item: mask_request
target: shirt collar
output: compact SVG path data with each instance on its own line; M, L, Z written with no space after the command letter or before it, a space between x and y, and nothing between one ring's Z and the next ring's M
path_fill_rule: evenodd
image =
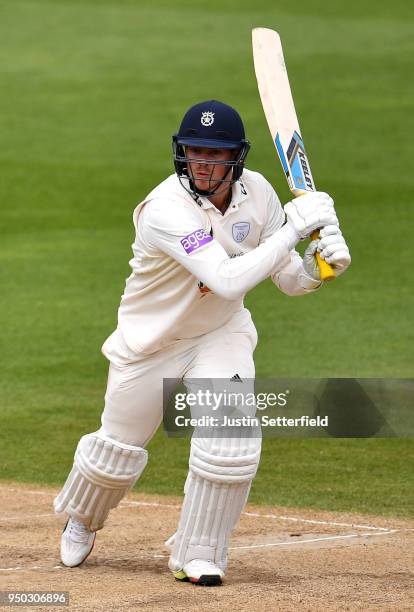
M245 185L241 179L240 179L234 183L232 187L232 198L229 206L225 214L228 212L233 212L237 210L242 202L248 198L248 194L247 189ZM215 208L211 201L207 197L203 196L199 196L199 200L201 208L206 209L211 208Z

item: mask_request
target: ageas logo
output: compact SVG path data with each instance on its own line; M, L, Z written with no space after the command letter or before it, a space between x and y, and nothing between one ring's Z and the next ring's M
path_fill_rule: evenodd
M199 229L181 239L181 244L188 255L190 254L199 248L207 244L213 240L213 237L209 234L203 229Z

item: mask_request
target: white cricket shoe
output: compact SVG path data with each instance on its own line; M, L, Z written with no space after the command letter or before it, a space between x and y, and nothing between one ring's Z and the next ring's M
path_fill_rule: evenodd
M183 569L177 572L174 572L174 576L177 580L184 581L189 581L192 583L203 586L214 586L222 584L222 577L224 576L224 572L216 565L211 561L199 559L195 559L184 564Z
M70 567L76 567L83 563L92 551L95 541L96 533L91 531L81 522L70 517L61 536L61 560L64 565Z

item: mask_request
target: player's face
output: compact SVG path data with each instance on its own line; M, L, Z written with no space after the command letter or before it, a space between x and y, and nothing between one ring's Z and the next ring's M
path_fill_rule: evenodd
M194 159L194 161L188 161L188 170L197 189L204 190L213 190L225 176L227 181L231 179L232 172L227 165L221 165L213 162L228 161L233 160L235 154L234 150L215 148L197 147L187 146L185 150L187 158Z

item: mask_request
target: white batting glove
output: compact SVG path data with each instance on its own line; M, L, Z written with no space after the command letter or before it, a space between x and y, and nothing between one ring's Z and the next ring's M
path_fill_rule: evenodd
M339 224L335 211L332 198L327 194L323 192L313 192L294 199L286 204L284 208L287 218L288 223L293 227L300 239L306 238L315 230L328 225L338 226Z
M315 257L315 252L318 251L323 259L332 266L337 276L340 276L349 266L351 262L351 258L349 250L341 231L337 225L328 225L320 230L320 235L319 240L315 240L310 243L305 251L303 259L303 266L307 274L316 280L320 280L320 272Z
M322 258L334 268L337 276L343 273L349 266L351 262L351 258L349 250L341 231L337 225L330 225L321 229L320 234L320 238L318 246L318 250Z
M305 271L309 276L315 280L320 280L320 273L318 265L315 256L316 251L318 246L319 240L312 240L306 249L303 256L303 266Z

